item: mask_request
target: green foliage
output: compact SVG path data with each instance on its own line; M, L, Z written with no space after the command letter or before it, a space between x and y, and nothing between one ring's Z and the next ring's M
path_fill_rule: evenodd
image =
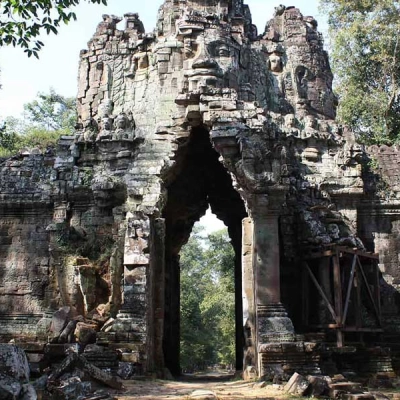
M76 118L76 107L74 98L67 98L58 94L51 88L49 94L39 93L37 99L24 105L25 112L24 119L20 119L13 117L6 117L0 127L0 157L5 157L13 155L23 148L30 148L37 147L43 150L56 145L57 141L61 135L69 135L73 133L74 125Z
M41 93L37 95L38 99L24 105L24 109L28 120L34 125L47 130L64 130L72 132L76 121L76 102L75 98L68 98L56 93L54 89L50 88L49 94Z
M54 34L58 34L58 27L62 24L67 24L72 20L76 20L76 14L69 9L78 5L81 0L2 0L0 4L0 46L9 45L17 46L23 48L29 58L33 55L38 58L38 54L44 43L37 39L41 33ZM107 5L107 0L85 0L90 3Z
M75 256L84 257L90 259L97 267L109 262L115 244L115 240L111 236L103 235L98 235L94 230L83 230L82 228L70 226L66 222L63 222L55 224L56 239L57 245L57 250L61 252L66 256Z
M10 117L8 121L4 121L0 127L0 156L6 155L12 153L14 149L17 145L18 140L18 136L14 130L10 129L10 124L11 126L16 122L14 118Z
M216 363L231 364L235 362L235 331L234 314L235 310L234 295L234 253L226 229L204 236L202 228L195 227L187 244L182 248L180 261L181 271L181 365L184 370L200 369Z
M339 120L351 127L363 142L367 144L393 143L399 141L400 135L400 36L399 1L387 0L322 0L323 9L328 12L329 18L330 35L333 50L331 56L334 72L337 79L336 90L340 99L338 114Z
M373 157L371 157L368 162L367 165L368 169L375 172L378 171L379 167L379 160L377 158Z

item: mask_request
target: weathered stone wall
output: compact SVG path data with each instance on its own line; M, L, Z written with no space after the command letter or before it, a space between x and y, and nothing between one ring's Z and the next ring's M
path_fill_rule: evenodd
M2 161L0 174L1 190L0 208L1 218L0 226L1 238L0 297L1 317L1 333L10 338L16 335L23 337L35 332L37 323L42 318L43 313L52 301L55 287L53 277L50 269L49 252L49 234L46 229L52 217L50 193L52 170L52 157L39 154L30 157L24 156Z
M369 249L379 253L379 265L382 276L382 293L381 297L385 328L389 332L399 332L399 321L398 316L400 309L400 299L398 291L400 287L400 274L399 265L400 243L400 176L399 172L400 156L398 147L383 146L371 146L367 148L368 157L365 168L364 179L366 183L366 198L360 203L358 214L360 235L366 245Z

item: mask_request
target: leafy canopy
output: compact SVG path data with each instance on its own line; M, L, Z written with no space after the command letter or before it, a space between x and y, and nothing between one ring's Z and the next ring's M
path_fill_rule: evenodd
M56 93L52 88L48 94L43 93L39 93L36 99L24 105L24 118L7 117L2 121L0 121L0 157L6 157L16 153L22 148L29 147L27 148L37 147L44 149L50 146L55 146L60 136L73 134L76 117L76 103L74 98L67 98Z
M217 363L230 364L235 363L235 328L234 315L235 311L234 292L234 253L226 229L205 236L203 228L195 225L193 232L188 242L182 249L180 254L181 278L181 315L180 362L183 370L194 371Z
M38 58L38 53L44 44L38 38L41 33L53 34L58 34L58 27L62 24L67 24L72 20L76 20L76 14L69 9L78 5L81 0L2 0L0 3L0 46L9 45L18 46L24 49L29 57L33 55ZM85 0L90 3L107 5L107 0Z
M340 99L338 114L339 120L352 128L362 141L368 144L392 143L400 140L400 28L400 2L391 0L322 0L322 8L328 12L329 33L332 44L332 50L331 58L336 79L336 90Z
M74 97L68 98L63 96L55 92L55 90L51 87L49 93L37 93L37 99L24 105L25 114L28 121L37 126L47 130L62 130L73 131L76 120L76 101Z

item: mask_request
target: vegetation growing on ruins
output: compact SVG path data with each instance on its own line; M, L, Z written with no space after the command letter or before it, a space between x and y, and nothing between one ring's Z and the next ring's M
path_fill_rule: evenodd
M8 156L16 153L19 149L37 147L41 149L45 149L50 146L54 146L61 135L69 135L73 133L76 116L75 98L68 98L58 94L52 89L47 93L39 93L36 99L31 102L24 105L24 118L20 119L13 117L7 117L0 127L0 156Z
M2 0L0 6L0 46L9 45L20 47L27 53L28 57L34 56L38 58L38 53L43 46L43 42L39 40L39 36L44 33L51 34L57 34L60 25L67 24L72 20L76 20L76 14L70 9L79 4L81 0L38 0L34 1L28 0ZM91 3L107 5L107 0L85 0Z
M191 371L215 364L233 364L235 360L234 287L234 253L226 229L206 235L201 227L195 227L187 244L182 248L180 261L181 269L181 345L180 359L182 370Z
M351 127L363 142L369 144L390 144L400 141L400 21L398 17L400 9L400 2L391 0L322 0L323 6L328 13L329 17L330 36L332 43L331 59L336 79L336 90L340 98L338 113L339 120Z

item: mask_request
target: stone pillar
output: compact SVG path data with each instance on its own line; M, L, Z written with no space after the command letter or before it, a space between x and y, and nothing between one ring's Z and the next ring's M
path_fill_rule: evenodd
M278 216L274 214L269 214L269 210L265 207L256 211L256 213L252 213L254 220L254 236L255 258L254 257L257 284L256 291L256 300L257 306L262 306L272 304L276 304L280 302L280 272L279 237Z
M249 367L257 367L257 358L256 327L256 311L254 282L253 257L253 222L251 218L245 218L242 222L242 281L243 315L243 325L245 342L244 343L244 364L243 366L245 370Z
M231 226L230 232L231 238L231 243L234 249L235 256L234 267L235 297L235 361L235 368L237 372L243 370L244 341L243 328L243 313L242 290L243 283L242 280L242 249L241 251L242 243L242 227L239 220L239 223L235 227Z
M259 375L264 375L267 361L263 354L268 352L271 343L292 342L295 340L294 329L292 322L288 317L285 308L280 302L280 257L279 234L279 226L278 221L280 204L283 202L281 198L263 194L258 194L253 196L251 215L253 219L254 229L253 235L254 251L253 265L255 284L256 318L258 360L258 371Z
M164 332L164 341L163 345L165 365L173 376L179 376L181 372L179 359L180 349L180 274L179 255L166 252L165 271L165 309Z
M147 371L155 371L162 377L164 365L163 343L164 325L165 280L165 221L162 217L151 221L150 263L149 274L149 297L148 302L150 309L148 313L148 323L147 354Z
M126 232L124 254L123 293L123 303L112 328L117 342L128 343L135 343L141 348L145 348L147 344L147 315L149 311L148 298L148 282L149 252L150 220L148 216L141 212L127 213L126 220L127 227ZM140 361L144 363L144 354L140 354Z

